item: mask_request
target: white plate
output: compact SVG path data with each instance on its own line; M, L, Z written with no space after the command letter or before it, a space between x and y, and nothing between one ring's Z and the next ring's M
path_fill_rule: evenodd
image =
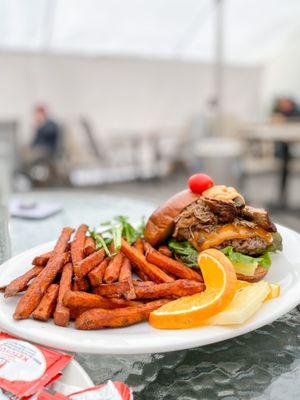
M76 360L72 360L68 366L63 370L63 376L59 379L59 383L55 383L56 386L59 387L59 384L67 385L72 391L68 393L73 393L77 390L84 389L94 386L94 383L85 371ZM64 388L64 389L66 393L66 388ZM71 388L75 388L74 390Z
M267 302L251 320L239 327L212 327L208 326L187 330L156 330L147 323L143 323L120 329L111 329L92 331L83 331L75 330L72 326L65 328L55 326L52 322L46 323L38 322L30 319L21 321L14 321L12 317L18 298L12 298L5 300L1 293L0 298L0 327L10 333L23 338L45 345L69 351L100 354L125 354L165 352L201 346L238 336L270 323L295 307L300 301L300 235L293 231L281 226L277 226L283 237L284 252L272 255L272 266L266 280L281 285L281 296L277 299ZM28 269L34 256L41 254L52 249L54 243L48 243L27 251L11 259L2 265L0 277L0 287Z

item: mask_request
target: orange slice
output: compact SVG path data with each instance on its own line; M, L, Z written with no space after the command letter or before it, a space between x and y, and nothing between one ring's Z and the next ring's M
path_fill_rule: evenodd
M182 329L195 327L201 325L204 320L216 314L225 308L231 301L235 295L237 284L236 274L233 266L229 259L220 251L215 249L209 249L200 253L198 259L198 263L201 270L206 287L206 291L191 296L187 296L168 303L151 313L149 320L150 324L155 327L161 329Z

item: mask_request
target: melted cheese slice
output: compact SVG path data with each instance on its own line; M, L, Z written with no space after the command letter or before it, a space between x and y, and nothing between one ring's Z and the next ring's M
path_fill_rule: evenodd
M272 234L257 226L255 229L244 226L235 225L231 224L226 224L213 232L209 233L202 231L196 233L200 235L194 242L194 246L201 251L213 247L217 246L224 242L224 241L236 239L244 239L251 238L259 236L269 244L271 244L273 240ZM198 239L203 239L203 243L199 243Z

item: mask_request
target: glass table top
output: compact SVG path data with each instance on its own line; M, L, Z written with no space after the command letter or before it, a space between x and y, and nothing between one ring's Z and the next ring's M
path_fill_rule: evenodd
M124 381L132 387L136 399L192 400L196 399L207 400L223 399L230 400L242 399L265 400L300 399L300 312L296 309L272 324L237 338L199 348L160 354L110 356L100 355L76 354L75 356L97 385L109 379ZM14 197L26 202L35 201L60 203L63 211L50 218L38 221L11 219L9 228L13 255L39 244L55 239L62 225L76 225L83 222L96 227L100 221L109 220L113 215L126 214L133 220L139 221L142 215L147 216L153 209L151 202L101 194L88 194L68 192L39 192Z

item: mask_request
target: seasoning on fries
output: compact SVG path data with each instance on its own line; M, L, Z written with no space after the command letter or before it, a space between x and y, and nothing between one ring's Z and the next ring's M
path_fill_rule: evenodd
M158 283L162 283L169 282L175 280L172 278L159 268L156 266L148 262L143 254L142 254L123 239L122 240L121 251L126 255L133 264L144 272L152 280Z
M103 281L104 274L108 264L109 260L110 259L106 258L95 268L88 274L88 276L90 283L93 287L96 287L100 285Z
M109 263L105 271L104 276L104 282L108 283L112 283L118 281L123 259L123 256L120 252L112 258Z
M131 264L128 258L126 257L124 257L120 271L119 278L119 282L127 281L129 285L130 289L127 295L127 299L131 300L136 298L133 282L132 275L132 271Z
M124 282L117 282L109 284L102 284L93 289L93 292L100 295L108 297L119 297L123 296L126 298L130 290L130 286L128 282L126 281L122 281Z
M48 288L40 303L36 309L34 311L32 315L33 318L40 321L47 322L53 314L58 296L59 286L56 284L51 284Z
M85 312L78 317L75 322L76 329L86 330L90 330L111 327L122 327L132 325L136 323L141 322L147 320L151 312L155 310L168 302L168 300L164 299L160 299L146 304L114 310L94 309Z
M74 264L74 269L75 275L79 278L81 278L85 276L94 268L103 261L106 255L105 251L102 247L102 249L98 250L82 260Z
M129 301L124 299L109 299L105 297L96 294L90 293L70 291L67 291L64 296L63 300L63 304L67 307L71 309L85 308L86 309L99 308L108 309L112 309L131 306L136 304L136 302Z
M38 305L50 285L54 280L58 272L60 271L64 264L64 254L73 231L73 228L63 228L59 238L55 246L51 256L47 264L36 278L33 283L28 289L24 295L19 301L14 314L14 319L18 320L28 318Z
M125 218L119 217L122 223L113 227L111 237L89 230L87 225L81 224L74 233L73 228L63 228L61 233L53 250L34 258L33 267L21 276L15 279L5 287L5 297L15 296L24 290L24 294L18 303L13 317L18 320L31 317L45 322L53 317L55 325L67 327L71 321L76 319L75 326L81 329L95 329L108 326L125 326L147 319L150 312L170 300L203 291L205 287L201 280L201 275L169 257L170 253L164 247L160 247L160 253L141 238Z
M69 325L70 317L70 310L63 305L63 300L65 293L71 289L72 280L73 274L73 267L71 263L69 263L64 265L62 272L59 286L59 290L56 308L54 314L54 324L65 327Z
M87 256L91 254L96 251L96 245L94 239L91 237L86 237L84 248L84 252L85 256Z
M36 257L35 257L33 261L32 262L33 265L38 266L45 266L48 262L53 253L54 252L48 252ZM64 262L67 263L71 261L71 255L69 251L66 251L64 254L64 258L65 258Z
M41 267L33 266L32 268L21 276L15 279L5 288L4 297L6 298L14 296L18 293L23 291L28 285L30 281L34 278L41 272L43 268Z
M146 259L150 262L156 265L161 268L165 271L171 274L183 279L188 279L203 282L201 275L190 268L186 267L184 264L165 255L155 250L150 244L146 243L145 245L146 249Z
M149 299L172 298L177 298L186 296L201 292L201 291L205 290L204 284L199 282L181 279L173 282L143 286L136 286L135 289L136 299Z

